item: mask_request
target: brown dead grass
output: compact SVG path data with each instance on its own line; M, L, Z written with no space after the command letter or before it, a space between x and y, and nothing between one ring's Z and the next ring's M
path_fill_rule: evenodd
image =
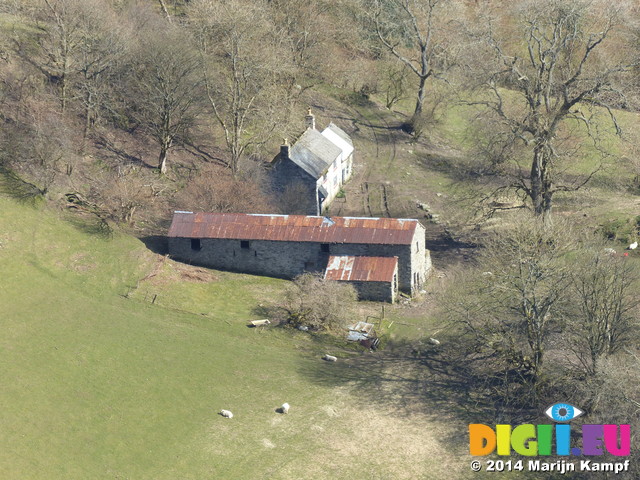
M206 283L218 281L218 277L211 270L178 262L171 260L166 256L156 255L155 265L150 273L141 279L140 284L147 281L150 285L159 286L182 281L197 283Z
M465 463L458 461L459 457L451 454L449 448L441 443L440 439L451 434L445 425L435 423L425 415L417 413L410 416L397 417L393 411L382 409L363 400L356 389L341 387L333 389L333 400L316 411L303 413L310 416L310 428L315 438L313 447L306 449L304 462L291 461L272 473L272 478L284 479L299 478L331 478L430 479L461 478ZM282 428L280 419L273 428Z

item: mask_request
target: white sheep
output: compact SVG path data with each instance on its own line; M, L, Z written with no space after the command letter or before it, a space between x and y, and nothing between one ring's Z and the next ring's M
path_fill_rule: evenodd
M434 345L440 345L440 341L434 338L429 338L429 342Z
M331 362L335 362L337 361L337 357L327 354L322 358L325 360Z
M223 409L220 411L220 415L226 418L233 418L233 414L232 412L228 410Z
M290 405L287 403L283 403L281 407L281 411L283 414L287 414L290 408Z

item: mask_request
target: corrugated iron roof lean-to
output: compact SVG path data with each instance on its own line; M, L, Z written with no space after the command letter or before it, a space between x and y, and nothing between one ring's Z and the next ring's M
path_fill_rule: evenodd
M330 256L326 269L325 275L325 279L339 281L353 281L392 282L395 271L396 272L398 260L397 257L380 257L358 256Z

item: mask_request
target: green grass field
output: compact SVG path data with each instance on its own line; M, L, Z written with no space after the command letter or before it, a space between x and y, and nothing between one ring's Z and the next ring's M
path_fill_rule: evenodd
M368 376L349 371L348 357L362 356L301 332L275 328L261 332L245 327L257 304L277 294L285 281L211 271L210 278L198 279L199 269L185 276L174 271L186 268L150 253L139 240L118 234L108 240L82 233L50 211L39 210L0 198L0 360L3 381L0 397L0 479L102 479L413 478L446 478L466 465L457 456L444 457L451 447L440 442L449 429L422 412L393 418L395 395L361 393L352 386ZM340 371L319 359L329 349L343 358ZM274 410L285 401L292 405L289 415L278 415ZM235 417L227 420L216 414L222 408L233 410ZM137 281L155 271L159 274L143 282ZM151 295L158 295L155 305L150 302Z

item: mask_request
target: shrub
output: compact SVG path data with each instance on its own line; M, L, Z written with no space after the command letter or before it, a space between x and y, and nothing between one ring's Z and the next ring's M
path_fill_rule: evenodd
M332 330L344 326L353 316L353 312L357 299L357 293L352 285L344 283L324 280L321 275L305 273L297 277L285 295L285 302L283 306L287 314L288 322L295 326L306 326L313 330Z

